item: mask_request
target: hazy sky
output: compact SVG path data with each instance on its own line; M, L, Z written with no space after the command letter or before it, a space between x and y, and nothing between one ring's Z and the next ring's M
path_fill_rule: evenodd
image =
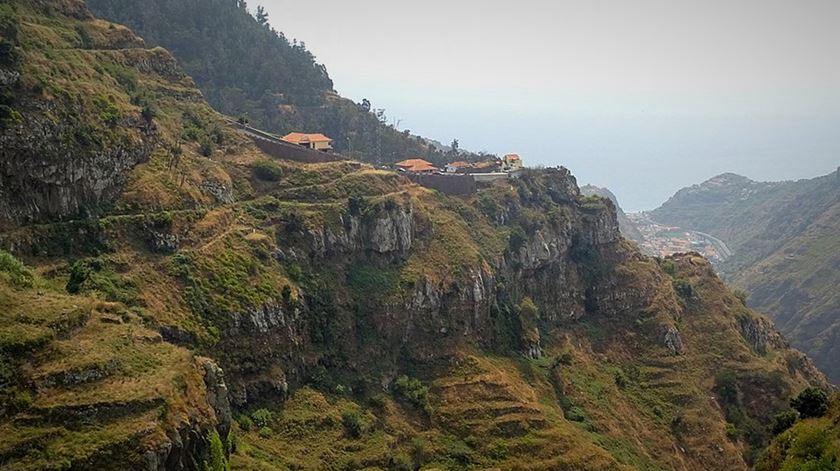
M499 153L520 152L528 164L563 165L571 169L580 182L609 187L628 210L652 209L680 188L729 170L762 180L797 179L828 173L840 165L840 0L596 0L558 1L430 0L411 2L392 0L250 0L252 9L262 1L275 28L304 43L328 69L339 93L358 101L367 97L402 128L447 143L458 137L463 148Z

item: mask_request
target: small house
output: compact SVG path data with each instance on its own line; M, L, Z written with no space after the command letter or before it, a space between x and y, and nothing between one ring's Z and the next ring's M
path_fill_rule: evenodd
M502 160L502 167L504 171L515 171L523 168L524 164L522 158L517 154L512 153L504 156Z
M283 137L282 140L293 144L302 146L310 149L328 152L333 149L332 144L333 140L325 135L318 133L310 134L306 133L292 132Z
M406 172L415 173L433 173L439 171L439 169L429 162L422 159L409 159L393 164L398 169Z

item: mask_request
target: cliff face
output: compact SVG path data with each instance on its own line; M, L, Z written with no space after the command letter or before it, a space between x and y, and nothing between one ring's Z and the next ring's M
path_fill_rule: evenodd
M0 228L25 223L79 218L102 213L114 201L133 166L147 160L160 137L152 118L154 110L148 99L147 88L179 89L192 84L165 50L143 50L143 42L125 28L94 20L82 2L15 2L18 7L8 6L8 20L16 32L15 57L0 64L0 90L8 115L0 127ZM43 27L37 15L59 15L68 19L62 44Z
M3 438L0 448L0 466L4 469L201 469L214 452L224 453L212 438L226 437L232 425L225 375L214 361L164 341L157 329L150 328L140 311L129 309L124 303L104 301L98 294L82 295L33 271L7 253L0 251L0 422ZM165 111L165 102L157 97L177 96L180 101L201 98L166 50L144 50L142 41L125 28L93 19L82 1L0 1L3 42L14 47L0 62L0 239L34 223L44 223L65 235L47 252L60 253L94 248L101 233L88 223L113 207L134 169L162 147L168 133L159 129L154 114Z
M834 287L838 282L840 257L840 173L835 173L809 180L770 183L753 181L733 174L721 175L702 184L681 190L651 215L657 221L709 233L724 240L734 253L718 267L725 278L748 293L750 305L768 314L795 346L808 353L836 384L840 375L840 370L835 359L840 339L840 328L836 321L840 308L840 295Z
M615 206L620 230L622 234L626 239L639 243L643 242L643 237L641 233L631 220L629 219L620 206L616 196L608 188L602 188L591 185L584 185L581 189L582 194L598 196L609 199Z
M55 185L81 185L29 207L6 195L9 210L0 245L29 264L0 252L0 427L7 439L0 447L0 466L11 469L72 468L169 469L223 469L229 462L239 469L416 469L421 467L527 469L745 469L768 438L767 425L791 395L808 384L824 385L824 380L804 356L790 349L767 321L745 307L717 278L708 263L694 253L658 260L645 257L620 237L614 204L607 200L581 196L574 177L565 168L531 171L466 198L452 198L413 184L397 174L346 161L308 165L269 159L245 138L228 129L168 59L164 52L139 49L78 51L61 40L100 44L106 36L134 45L124 30L89 18L74 2L55 2L70 8L44 13L43 2L21 3L15 12L41 41L22 42L21 81L35 75L38 53L83 58L89 85L107 98L90 131L112 153L115 136L137 137L129 158L106 164L92 153L69 162ZM88 186L103 189L96 209L80 220L65 221L84 200ZM35 163L23 158L11 172L39 177L37 188L49 188ZM112 115L129 121L138 112L150 133L107 123ZM20 122L37 122L41 111L22 107ZM68 70L56 69L52 87L64 87ZM72 179L81 168L93 173Z

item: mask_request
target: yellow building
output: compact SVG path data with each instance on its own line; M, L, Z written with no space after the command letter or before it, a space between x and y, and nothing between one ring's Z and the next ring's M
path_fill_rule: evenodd
M325 135L318 133L312 134L293 132L283 137L282 140L294 144L309 148L310 149L322 151L331 151L333 148L331 144L333 140Z
M524 167L523 161L521 157L517 154L508 154L503 157L503 164L502 166L504 171L513 171L521 169Z

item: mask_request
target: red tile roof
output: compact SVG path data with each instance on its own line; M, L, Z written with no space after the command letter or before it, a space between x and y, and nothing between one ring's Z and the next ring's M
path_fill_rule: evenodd
M393 164L397 167L406 168L420 166L433 166L433 164L425 160L421 159L409 159Z
M283 137L282 140L292 143L297 144L302 144L318 142L332 142L332 139L320 133L314 133L310 134L306 133L292 132Z

